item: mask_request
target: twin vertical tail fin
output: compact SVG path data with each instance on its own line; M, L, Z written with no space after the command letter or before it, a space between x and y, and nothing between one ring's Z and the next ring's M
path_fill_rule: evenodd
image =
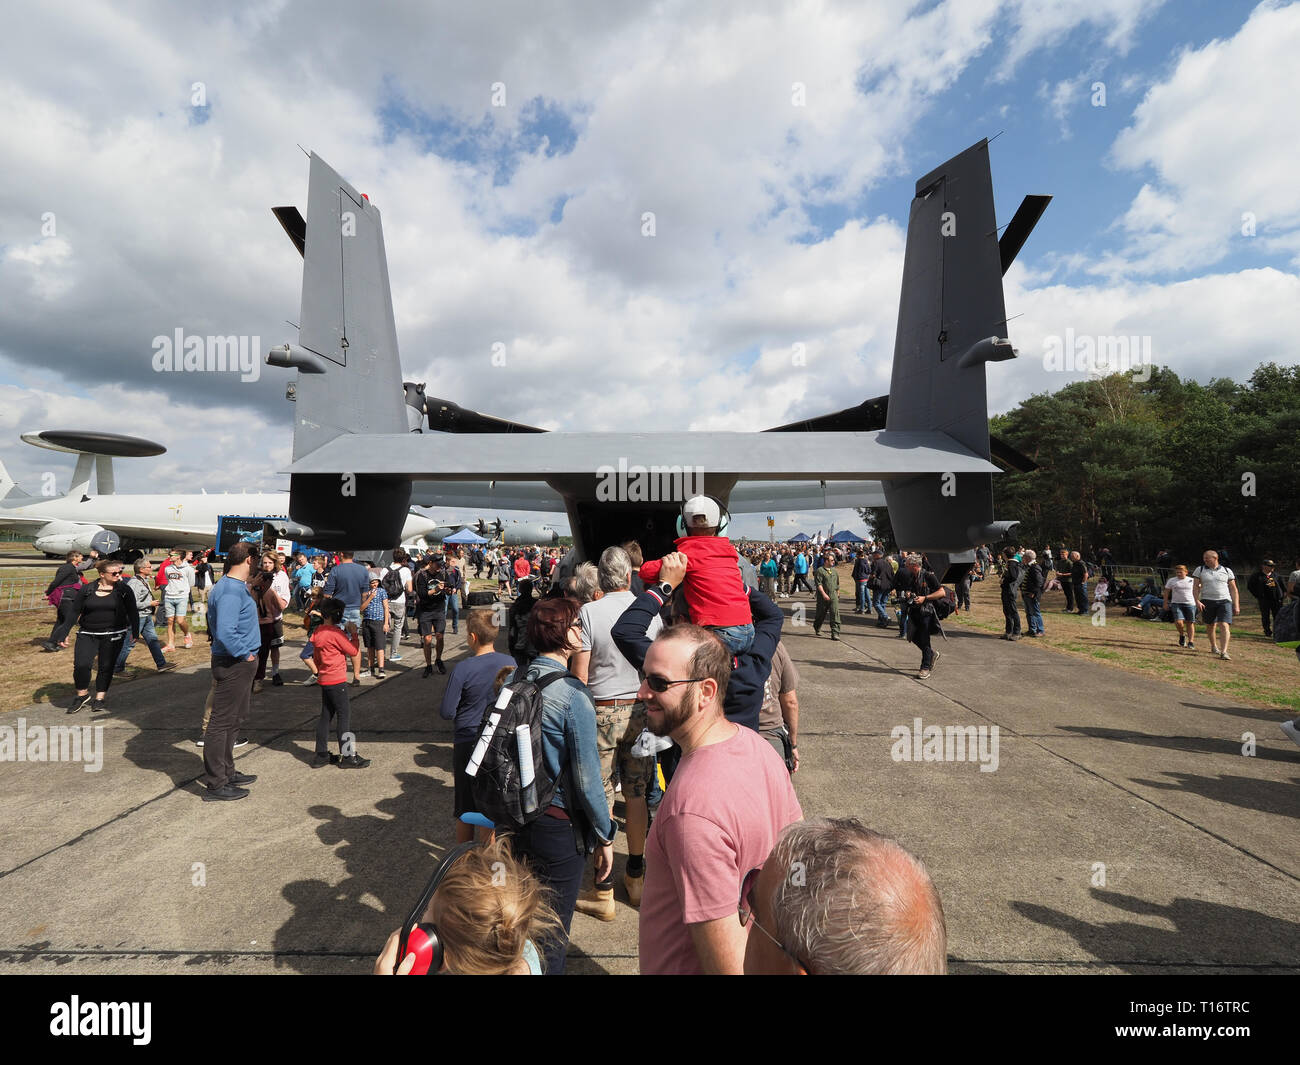
M380 214L377 209L313 152L311 159L307 218L305 222L293 207L273 209L304 259L298 342L271 350L267 363L296 369L293 457L296 461L343 434L407 433L408 423ZM410 504L410 478L339 471L329 474L292 474L287 532L304 542L333 547L390 548L398 543Z
M1008 339L1001 277L1047 202L1043 197L1031 221L1018 211L1014 246L1001 247L998 240L987 141L981 141L918 180L910 211L894 360L886 424L887 431L943 431L961 446L987 460L990 455L985 364L1015 357ZM883 484L895 537L902 547L929 551L937 573L943 573L935 555L961 561L974 545L1010 536L1016 522L994 522L991 474L929 473Z

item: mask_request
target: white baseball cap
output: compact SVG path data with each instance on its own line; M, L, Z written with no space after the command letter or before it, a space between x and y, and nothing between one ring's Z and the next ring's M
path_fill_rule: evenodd
M710 497L703 495L699 495L687 500L682 509L684 524L689 528L717 528L721 521L721 513L718 503Z

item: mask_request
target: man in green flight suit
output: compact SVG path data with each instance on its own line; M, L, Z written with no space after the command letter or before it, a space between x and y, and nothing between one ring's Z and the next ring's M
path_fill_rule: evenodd
M815 570L814 577L816 596L816 610L814 622L814 633L818 636L828 613L830 617L831 639L838 640L841 626L838 597L839 587L839 576L835 569L833 556L828 552L823 556L821 565Z

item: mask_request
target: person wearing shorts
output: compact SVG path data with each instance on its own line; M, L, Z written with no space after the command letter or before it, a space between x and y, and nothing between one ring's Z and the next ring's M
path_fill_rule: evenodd
M177 550L170 553L169 563L165 568L165 576L163 600L164 616L167 626L167 644L161 649L167 653L175 650L175 630L179 626L186 648L192 648L193 644L188 620L189 598L195 582L195 572L192 566L184 560L184 553Z
M446 670L442 657L446 624L446 593L442 561L435 555L431 555L415 578L414 585L417 603L417 624L426 664L423 675L426 679L431 676L435 665L440 673L445 674ZM433 654L436 641L436 662Z
M391 622L388 598L381 584L382 572L374 569L371 573L369 590L362 596L362 632L367 653L367 669L363 675L368 674L378 679L385 679L384 663L387 635Z
M1174 567L1173 575L1166 581L1163 598L1165 608L1171 610L1175 626L1179 635L1179 646L1194 650L1194 642L1196 603L1193 590L1195 581L1188 574L1187 565L1180 564Z
M1228 649L1230 638L1230 628L1234 615L1240 612L1239 592L1233 571L1225 566L1220 566L1218 553L1211 550L1204 553L1203 564L1192 573L1194 584L1194 598L1206 625L1211 654L1225 661L1230 660Z

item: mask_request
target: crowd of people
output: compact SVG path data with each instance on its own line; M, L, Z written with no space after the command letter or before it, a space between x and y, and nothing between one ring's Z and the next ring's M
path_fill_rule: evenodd
M351 714L349 690L401 660L403 638L419 640L426 678L445 673L445 627L465 622L468 654L453 664L438 710L453 726L454 851L422 916L442 943L435 968L446 972L563 973L573 913L618 920L613 850L620 797L628 856L621 880L623 900L637 913L642 973L945 972L946 935L942 905L923 864L896 842L851 820L806 820L791 781L799 766L798 672L782 640L782 598L812 597L814 635L840 639L840 567L849 564L854 608L920 649L919 680L929 677L940 656L931 643L950 614L971 609L972 582L998 579L1008 641L1044 633L1044 597L1059 589L1069 612L1090 613L1090 604L1114 604L1173 622L1180 646L1194 649L1198 622L1211 652L1225 661L1240 597L1235 574L1210 550L1194 570L1172 560L1162 586L1153 574L1136 590L1105 553L1094 568L1078 551L981 547L950 590L923 553L886 551L885 545L739 544L729 541L715 506L684 506L684 534L662 558L646 560L635 540L605 546L593 561L564 566L558 549L453 548L391 552L391 560L358 559L351 553L286 556L252 543L232 545L214 582L214 558L172 551L157 573L142 559L125 581L123 562L69 555L48 589L58 616L45 650L65 648L75 626L73 712L105 708L110 683L139 639L162 672L178 637L192 647L191 611L202 617L211 648L211 683L202 727L204 801L247 798L257 777L237 771L233 757L262 684L280 687L286 614L298 613L307 640L300 656L321 696L312 768L364 769ZM538 713L536 780L543 796L529 817L489 820L480 769L491 737L491 716L515 699L531 700ZM1300 563L1287 581L1269 559L1247 582L1267 625L1287 594L1300 597ZM395 932L376 963L376 972L410 971ZM471 573L498 590L470 592ZM798 864L803 882L794 890L787 872ZM1295 721L1283 727L1300 744Z

